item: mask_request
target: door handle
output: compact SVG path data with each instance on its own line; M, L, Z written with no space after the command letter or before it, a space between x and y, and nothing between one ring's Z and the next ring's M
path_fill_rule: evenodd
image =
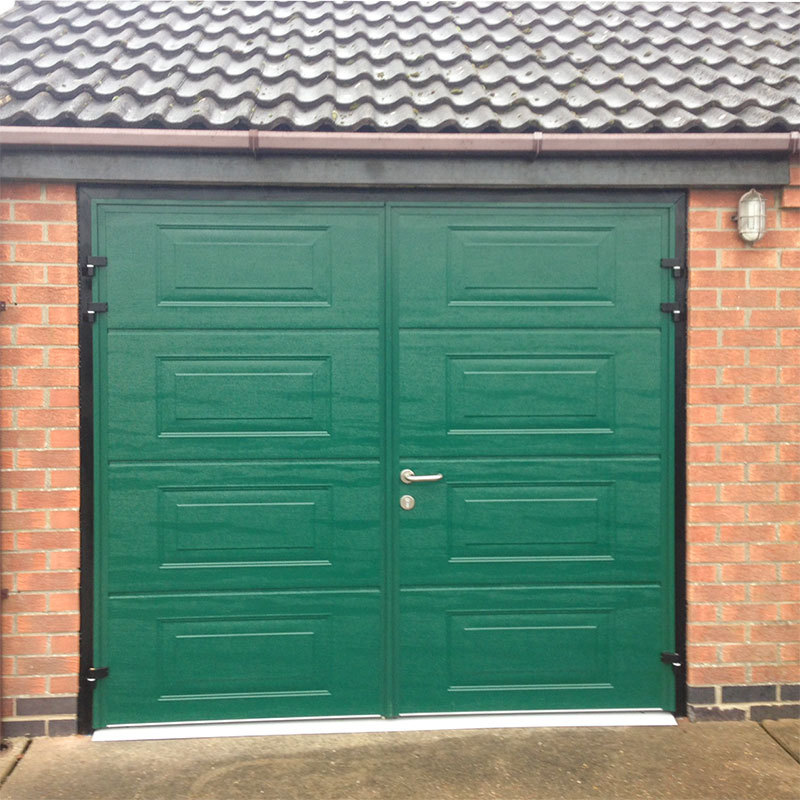
M443 478L443 474L439 473L428 475L417 475L410 469L403 469L400 474L401 481L407 484L426 482L435 482L440 480Z

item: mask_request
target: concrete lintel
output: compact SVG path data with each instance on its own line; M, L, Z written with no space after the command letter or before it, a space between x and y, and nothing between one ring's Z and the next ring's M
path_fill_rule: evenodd
M538 158L496 157L306 156L290 155L254 156L241 154L58 152L5 149L0 155L0 176L7 180L45 180L87 182L222 185L247 185L351 187L496 188L678 188L697 186L783 185L789 182L789 166L787 157L619 157Z

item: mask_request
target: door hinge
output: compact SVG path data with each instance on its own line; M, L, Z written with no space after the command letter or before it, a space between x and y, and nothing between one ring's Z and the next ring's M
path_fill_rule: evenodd
M683 277L685 270L685 268L681 260L672 258L663 258L661 261L661 268L666 269L670 269L674 278L678 279Z
M672 316L673 322L677 323L683 319L683 311L678 303L661 303L660 306L661 311L665 313L670 313Z
M91 278L95 276L97 268L107 266L107 258L103 257L97 257L93 256L88 258L82 269L82 274L86 277Z
M682 660L679 654L675 652L666 651L661 653L660 658L662 663L671 665L676 672L682 665Z
M85 321L91 324L95 323L97 314L100 313L104 313L108 312L108 302L99 302L97 303L88 303L85 309L83 317Z
M108 677L109 673L109 667L99 667L101 668L89 667L85 674L85 682L93 686L99 680Z

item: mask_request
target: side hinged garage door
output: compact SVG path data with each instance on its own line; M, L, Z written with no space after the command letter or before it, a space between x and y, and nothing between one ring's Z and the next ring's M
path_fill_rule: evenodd
M510 710L674 708L674 678L659 653L674 649L673 478L674 330L659 305L673 294L669 272L659 267L675 246L673 207L668 203L598 204L169 201L94 199L91 210L93 254L108 259L92 280L93 302L109 304L93 325L95 598L94 665L110 668L94 692L94 726L173 721Z

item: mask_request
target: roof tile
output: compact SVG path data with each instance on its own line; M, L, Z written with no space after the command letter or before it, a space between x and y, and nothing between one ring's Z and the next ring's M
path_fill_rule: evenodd
M328 0L256 2L137 0L21 0L0 18L0 96L10 97L0 108L0 124L90 125L219 128L463 131L728 131L785 130L800 127L800 3L614 2L610 0L499 2L479 0Z

